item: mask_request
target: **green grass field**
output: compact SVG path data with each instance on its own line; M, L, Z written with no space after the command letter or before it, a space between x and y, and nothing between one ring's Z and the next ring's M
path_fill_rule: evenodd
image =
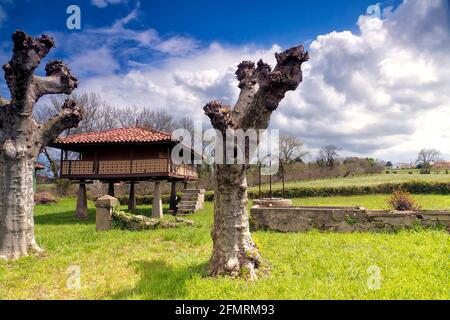
M317 205L334 206L361 206L370 209L389 209L385 202L389 196L387 195L378 195L341 196L329 197L316 197L297 199L299 198L293 199L293 204L296 205L313 206ZM436 195L412 195L421 205L425 209L450 209L450 196Z
M90 219L85 222L76 221L73 217L75 199L63 199L55 206L36 206L36 231L38 243L46 250L43 257L27 257L16 261L0 262L0 299L450 299L450 248L449 235L443 231L429 230L404 231L394 234L337 234L312 232L301 234L285 234L270 232L255 232L254 237L271 271L254 283L228 278L209 278L205 270L211 250L212 203L206 203L205 209L192 216L197 226L177 229L136 232L116 230L99 233L95 231L94 210L90 202ZM377 208L383 205L386 195L347 197L295 199L296 204L313 204L360 205L369 208ZM427 195L415 197L426 208L450 208L450 196ZM67 289L68 269L72 264L81 268L81 289ZM381 270L381 289L371 291L367 285L371 275L369 266L378 266ZM140 213L150 213L150 207L144 206L139 209Z
M429 174L421 174L416 170L394 170L390 172L397 172L397 174L392 173L388 174L387 173L370 175L349 177L344 177L324 179L310 180L290 181L285 183L285 188L316 187L316 188L325 187L340 187L363 186L371 186L390 183L401 183L414 181L433 182L446 182L450 183L450 174L446 174L442 172ZM273 183L273 189L281 189L282 183ZM266 183L264 183L261 190L268 190L270 186ZM249 189L255 192L258 190L258 186L254 186ZM263 182L267 182L268 178L263 176ZM409 172L413 172L413 174L409 174Z
M389 175L385 173L361 176L347 177L343 177L324 179L310 180L290 181L285 183L285 188L316 187L314 188L329 187L340 187L363 186L371 186L389 183L401 183L415 181L422 181L431 183L436 182L446 182L450 183L450 174L445 174L445 171L434 172L428 175L424 174L419 174L419 170L406 170L402 169L400 170L391 170ZM38 191L54 191L54 185L52 184L38 184ZM262 190L269 190L268 177L263 177L263 181ZM282 185L281 183L273 183L273 189L281 189ZM254 192L258 192L258 186L253 186L248 189ZM413 174L409 174L409 172L413 172ZM395 174L392 172L398 172Z

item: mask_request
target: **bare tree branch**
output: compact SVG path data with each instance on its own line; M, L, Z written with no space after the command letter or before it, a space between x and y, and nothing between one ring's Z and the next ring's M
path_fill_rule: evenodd
M422 172L427 173L431 173L431 169L436 162L440 161L440 157L441 155L440 151L439 151L435 149L422 149L418 154L418 159L417 157L416 163L422 166Z
M43 142L43 145L47 145L61 134L65 130L72 128L77 127L79 123L83 118L83 113L81 109L76 105L75 101L71 99L67 99L62 107L62 109L59 114L48 120L41 128L41 136L38 140L41 138Z
M47 160L49 164L48 166L46 165L52 172L54 180L59 178L59 167L57 163L52 157L49 152L48 148L43 148L43 152L42 152L47 159Z
M255 68L252 62L244 62L239 65L236 74L240 83L241 93L233 111L233 120L234 126L245 130L249 128L258 129L264 129L268 127L271 113L277 108L279 103L284 97L287 91L295 90L302 80L301 64L309 59L308 53L305 51L303 46L298 46L276 54L277 65L272 71L269 65L260 60Z
M317 162L321 165L325 165L331 167L335 166L336 160L336 159L339 155L338 151L340 150L339 148L333 145L329 145L324 147L319 151Z
M76 78L71 74L69 67L65 65L62 61L56 60L48 63L45 68L47 77L34 76L32 80L34 87L35 87L36 101L41 97L47 94L71 94L74 89L78 87L78 82Z
M308 154L309 152L301 150L304 146L303 142L298 138L291 136L282 136L280 139L279 152L280 150L280 160L285 163L288 163L300 160Z
M222 105L219 101L214 100L206 105L204 109L205 114L209 117L214 128L219 129L223 134L228 128L233 126L233 121L230 113L231 109L228 105Z
M166 110L153 110L148 107L146 107L140 111L138 115L139 125L153 129L167 132L171 132L174 130L175 126L174 120L172 115Z
M4 98L0 96L0 107L4 107L10 105L11 103L11 101Z
M14 44L13 51L13 57L8 63L3 66L6 81L11 93L11 98L12 102L19 110L24 111L31 112L34 101L30 101L29 90L34 71L38 66L42 58L46 56L54 45L54 39L46 35L43 35L39 38L33 38L22 31L18 30L12 34L12 39Z

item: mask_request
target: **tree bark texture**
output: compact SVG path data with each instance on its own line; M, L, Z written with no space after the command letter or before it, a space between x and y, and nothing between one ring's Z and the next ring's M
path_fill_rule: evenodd
M51 61L45 66L46 77L35 76L34 72L42 59L46 56L54 45L53 39L45 35L34 39L22 31L17 31L11 36L14 44L12 59L4 65L5 79L10 90L11 100L0 97L0 258L19 258L33 252L41 251L35 240L34 232L33 211L34 202L33 177L37 156L43 148L67 128L76 127L82 118L82 113L72 100L67 99L61 111L46 122L40 124L35 121L32 114L35 103L43 96L47 94L70 94L77 86L77 81L71 74L69 68L60 61Z
M237 77L241 91L238 100L233 108L216 101L209 102L204 108L205 114L209 117L214 128L221 132L223 141L227 132L232 134L239 129L246 130L250 129L263 130L268 128L271 114L277 108L287 91L295 90L302 81L302 74L301 65L310 58L301 45L275 55L278 64L273 69L261 60L256 65L250 61L244 61L240 63L236 72ZM214 225L212 232L213 252L209 264L209 273L213 276L224 275L243 276L252 280L257 279L256 269L261 265L261 255L250 234L247 207L248 200L247 195L246 164L214 164L215 188ZM225 160L227 147L223 149ZM246 150L246 154L254 150Z

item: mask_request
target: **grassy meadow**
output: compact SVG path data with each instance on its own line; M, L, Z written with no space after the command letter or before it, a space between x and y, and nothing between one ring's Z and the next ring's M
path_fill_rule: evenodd
M434 172L431 174L420 174L418 170L413 169L411 170L400 169L398 170L388 170L389 174L385 172L381 174L368 175L348 177L342 177L323 179L311 180L291 181L285 182L285 188L304 188L308 187L313 188L320 188L327 187L331 188L346 187L353 187L374 186L384 184L398 184L412 181L434 183L450 183L450 174L446 174L445 171ZM273 189L281 189L282 184L278 182L272 185ZM270 186L266 183L264 183L261 190L268 190ZM253 186L248 189L257 192L258 190L258 186ZM269 177L263 177L263 182L267 182Z
M293 204L297 206L313 206L317 205L330 206L361 206L370 209L389 209L386 202L390 195L377 194L375 195L367 195L345 196L321 197L316 197L300 198L293 199ZM438 209L450 209L450 196L446 195L413 195L413 198L417 200L421 205L423 209L437 210Z
M35 208L36 233L38 242L45 251L42 257L31 256L12 262L0 261L0 299L450 299L450 247L449 236L446 232L437 230L421 230L403 231L393 234L374 234L366 233L344 234L322 233L317 232L284 234L272 232L253 232L254 237L270 271L254 283L227 278L211 278L207 276L206 267L212 248L210 234L213 218L213 205L210 201L205 204L205 209L190 217L197 225L178 229L135 232L118 230L95 232L95 212L93 203L89 202L90 214L89 220L80 222L73 218L75 198L63 198L58 204L49 206L40 205ZM387 195L294 199L295 204L314 205L357 205L373 208L383 207ZM450 208L450 197L439 195L414 196L424 208L441 209ZM70 275L69 266L80 266L81 274L81 289L67 289L67 282ZM371 277L371 265L381 269L381 288L374 290L369 289L367 284ZM139 214L150 214L150 206L139 206Z

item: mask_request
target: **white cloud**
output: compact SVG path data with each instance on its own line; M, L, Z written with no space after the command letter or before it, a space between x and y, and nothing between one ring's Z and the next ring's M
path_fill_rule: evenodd
M433 0L429 1L407 1L395 11L389 12L385 20L363 17L359 18L360 35L347 32L333 32L317 38L310 46L310 68L303 84L282 103L279 109L292 125L289 131L305 139L308 146L317 147L332 143L341 147L348 153L377 156L381 158L407 160L412 159L420 148L433 146L450 155L450 147L446 141L444 129L450 121L450 72L450 46L449 9L446 1ZM273 126L281 126L287 120L275 116ZM440 43L428 39L440 38Z
M76 71L78 74L82 74L86 76L96 76L100 75L111 74L119 70L120 66L113 56L111 52L108 48L104 47L99 49L93 50L89 50L83 51L83 53L74 57L74 58L69 60L68 63L72 69Z
M443 0L415 1L409 0L394 10L386 10L383 20L362 15L358 20L359 32L333 32L317 37L310 45L311 60L304 66L304 81L296 92L290 92L273 116L272 127L281 129L283 133L295 134L303 139L309 148L316 149L328 144L335 144L348 154L376 156L388 160L409 160L414 158L417 151L424 147L434 147L450 155L448 124L450 120L450 34L448 2ZM201 47L194 39L174 37L162 40L155 30L136 31L125 28L128 21L126 17L108 29L93 30L92 34L110 34L117 41L126 37L133 40L141 47L159 51L166 54L165 60L153 64L139 63L130 63L130 71L110 73L82 78L81 90L96 90L112 104L124 106L137 105L147 105L161 109L167 109L176 116L202 117L202 108L205 103L215 98L231 105L239 95L234 72L237 64L243 60L256 60L260 58L274 65L274 53L282 49L277 46L264 49L249 46L231 47L213 43L207 47ZM103 48L106 62L111 56Z
M140 4L137 2L136 7L132 10L124 17L117 20L108 27L94 28L88 28L84 29L80 32L68 34L60 32L46 32L56 38L58 46L53 53L62 54L58 50L64 51L66 55L71 56L71 61L80 62L75 66L79 67L77 71L79 76L86 76L85 71L91 69L87 74L104 74L106 70L98 71L90 68L97 62L101 62L99 68L105 67L107 62L111 64L110 72L118 71L120 66L127 68L135 66L141 66L142 62L134 61L133 57L136 56L142 57L144 51L149 57L153 54L158 54L166 56L185 56L195 51L199 48L200 42L192 38L178 35L170 36L162 36L155 30L151 28L137 30L129 27L130 23L138 20ZM84 66L82 63L88 63Z
M225 48L217 44L213 44L207 48L199 51L195 55L187 57L170 58L157 68L140 66L124 75L118 74L86 79L81 82L81 90L96 90L112 103L119 106L140 105L149 105L155 108L167 109L179 116L192 115L202 116L202 106L212 98L216 98L231 104L236 99L238 92L236 85L234 73L235 67L243 57L254 58L260 53L267 53L244 48Z
M165 40L161 40L156 43L155 46L156 49L163 53L166 53L172 55L184 55L192 52L198 47L198 43L195 39L177 36L174 36Z

